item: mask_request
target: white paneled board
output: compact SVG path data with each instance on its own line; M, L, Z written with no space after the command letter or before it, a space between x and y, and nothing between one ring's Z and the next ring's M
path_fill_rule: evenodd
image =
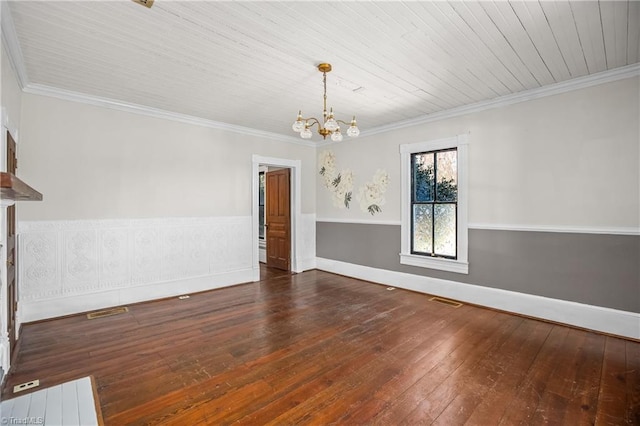
M0 423L5 424L28 424L53 426L78 425L86 426L103 424L99 408L99 404L94 396L92 380L90 376L75 380L0 402Z

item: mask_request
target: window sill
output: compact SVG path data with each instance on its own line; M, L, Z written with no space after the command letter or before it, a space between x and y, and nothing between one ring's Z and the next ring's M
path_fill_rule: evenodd
M456 260L447 259L400 253L400 264L420 267L434 269L463 274L468 274L468 262Z

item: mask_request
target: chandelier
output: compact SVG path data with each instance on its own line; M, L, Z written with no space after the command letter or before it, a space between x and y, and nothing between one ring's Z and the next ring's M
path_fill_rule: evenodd
M323 73L324 95L323 93L323 120L321 121L314 117L304 118L300 110L296 119L291 128L296 132L304 139L308 139L312 137L311 126L318 125L317 132L325 139L330 135L332 141L338 142L343 140L343 136L340 128L340 124L349 125L347 131L347 135L351 137L357 137L360 132L357 126L355 115L350 123L340 120L336 120L333 112L333 108L327 113L326 76L326 75L332 68L330 63L322 63L317 66L319 71Z

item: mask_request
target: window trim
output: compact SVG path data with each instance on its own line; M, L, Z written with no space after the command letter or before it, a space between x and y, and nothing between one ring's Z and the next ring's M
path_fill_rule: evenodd
M400 145L401 171L401 244L400 263L402 264L459 273L468 274L468 151L469 139L467 133L457 136L429 141ZM451 259L412 254L411 249L411 154L442 150L456 148L458 155L457 161L458 169L458 200L457 259Z

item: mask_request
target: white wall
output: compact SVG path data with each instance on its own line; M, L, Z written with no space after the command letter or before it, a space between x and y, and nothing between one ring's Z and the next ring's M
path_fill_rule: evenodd
M361 221L376 220L400 221L399 145L469 133L470 146L469 171L470 186L469 219L470 224L533 226L563 226L593 228L639 228L640 224L639 194L640 170L639 78L635 77L516 104L357 139L350 139L318 149L319 154L326 148L335 151L338 168L350 168L355 174L355 191L380 168L387 169L391 179L382 213L374 217L360 210L356 202L349 210L334 208L328 191L317 181L318 200L317 219L332 218Z
M23 207L20 220L60 220L83 219L199 216L234 216L251 214L251 154L301 160L303 164L302 213L313 213L315 209L315 153L313 148L250 136L36 95L24 94L22 134L24 143L18 149L24 178L45 195L42 205Z
M0 84L1 102L6 114L7 122L1 124L7 125L12 132L18 130L21 120L21 111L22 93L19 84L6 52L4 44L1 42L0 53L1 77Z
M301 161L301 210L300 261L315 257L315 148L305 146L38 95L23 94L22 141L18 150L23 178L43 193L44 201L36 205L22 205L19 218L21 307L19 315L22 322L214 288L253 280L256 276L257 258L253 264L252 193L253 155Z

